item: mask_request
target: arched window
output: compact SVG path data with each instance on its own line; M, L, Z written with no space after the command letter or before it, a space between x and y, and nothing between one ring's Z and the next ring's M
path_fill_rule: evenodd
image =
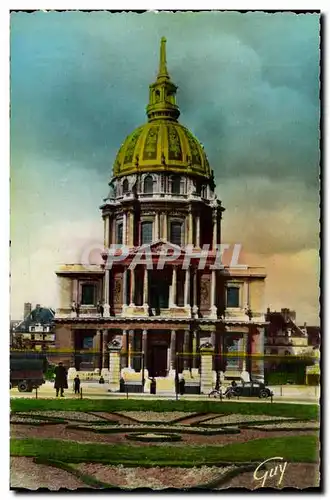
M208 197L207 196L207 186L203 184L201 187L201 196L204 198Z
M152 176L149 175L145 177L144 182L144 193L151 194L149 193L153 193L153 180Z
M170 229L170 239L171 243L172 243L179 246L182 244L182 224L183 223L174 221L175 222L171 222Z
M178 176L173 176L172 179L172 194L180 194L181 190L181 178Z
M150 243L152 242L153 234L153 225L152 221L143 221L141 225L141 242L142 246L144 244Z
M127 179L126 178L123 182L123 194L127 193L129 190L129 184Z

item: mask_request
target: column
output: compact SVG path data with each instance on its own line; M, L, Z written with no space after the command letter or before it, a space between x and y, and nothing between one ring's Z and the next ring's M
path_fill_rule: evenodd
M70 358L69 360L70 366L68 370L68 378L69 380L73 380L75 378L76 374L75 345L75 338L76 332L75 330L71 330L69 331L70 339L70 345L69 343L71 353L70 354Z
M188 219L188 244L193 244L193 218L191 209L189 210Z
M135 307L135 268L130 270L130 302L129 306L131 307Z
M122 333L122 346L125 353L125 357L123 357L123 361L122 368L124 368L128 367L128 339L127 330L123 330Z
M128 341L128 367L131 369L133 369L133 356L132 354L133 348L134 330L130 330L129 332Z
M158 239L160 239L159 232L159 214L160 213L156 212L155 217L155 227L154 238L157 242Z
M204 347L202 345L200 349L201 355L201 394L208 394L212 390L213 386L213 377L212 366L213 352L213 348L208 345Z
M127 269L125 266L123 273L123 296L122 300L123 304L122 307L122 311L123 313L126 312L127 302Z
M186 354L190 354L189 344L190 337L189 332L190 334L189 330L185 330L184 335L184 342L183 346L184 356L183 368L184 370L188 370L189 369L190 361L190 356L186 356Z
M248 334L244 333L242 338L241 343L242 349L241 347L242 357L242 371L246 371L247 365L247 357L246 359L247 354L248 336Z
M108 372L109 361L108 360L108 347L107 349L108 341L108 331L103 329L102 353L102 376L104 371Z
M216 249L217 241L217 214L215 211L213 214L213 237L212 248L215 249Z
M184 303L185 307L190 308L190 268L187 268L185 272L185 278L184 297Z
M144 268L144 272L143 291L143 306L145 310L146 314L148 311L148 270L146 265Z
M264 380L264 357L263 359L264 351L264 327L256 327L252 330L251 341L251 353L252 357L251 362L251 378L259 380ZM258 356L258 357L253 357L253 355ZM260 357L258 360L259 355Z
M104 247L107 248L108 248L109 244L109 215L106 215L104 218Z
M114 392L118 392L120 388L120 347L111 347L109 351L109 380L110 390Z
M197 364L197 335L196 331L193 331L192 334L192 351L193 355L192 362L192 369L195 370L196 370Z
M216 318L217 316L216 297L216 270L213 269L212 271L211 280L211 316Z
M147 356L147 330L143 330L142 335L142 343L143 359L144 373L144 377L147 378L148 376L148 372L146 368Z
M200 247L200 217L198 214L196 217L196 243L195 243L197 247Z
M94 369L100 369L101 357L101 331L97 329L96 333L93 338L93 352L94 350L93 359L93 363Z
M166 241L168 238L168 225L167 214L166 211L163 215L163 239Z
M243 287L243 295L244 295L243 299L244 309L246 309L246 311L249 307L249 302L248 283L249 282L245 281Z
M104 317L109 317L110 315L110 269L107 269L107 264L105 267L104 286Z
M172 329L171 334L170 350L171 352L170 367L170 371L173 372L175 371L176 367L176 331Z
M127 243L127 236L126 238L127 230L127 212L124 212L123 215L123 245L126 245Z
M114 227L113 214L109 215L108 226L109 235L108 244L108 248L114 242L113 233Z
M128 236L128 245L132 247L134 246L134 211L131 211L130 214L130 220Z
M194 318L198 318L198 314L197 295L197 283L198 271L195 267L192 271L193 289L193 310L192 308L193 316Z
M170 291L170 307L176 307L177 291L177 270L176 266L173 266L172 269L172 283Z

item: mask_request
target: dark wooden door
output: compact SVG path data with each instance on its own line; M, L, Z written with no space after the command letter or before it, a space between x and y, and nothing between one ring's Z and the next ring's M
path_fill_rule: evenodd
M149 376L154 377L165 377L167 373L167 345L153 345L151 349L151 365L149 371Z

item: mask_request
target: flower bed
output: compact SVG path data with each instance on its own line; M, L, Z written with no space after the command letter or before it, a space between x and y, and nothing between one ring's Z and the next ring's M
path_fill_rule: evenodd
M42 417L38 418L29 417L14 415L13 414L10 418L10 423L12 424L29 425L54 425L63 423L67 423L66 422L65 420L57 419L43 419Z
M51 418L51 419L71 420L85 422L101 422L105 420L102 418L88 413L76 411L53 411L31 411L27 413L25 412L16 412L12 415L14 415L26 418L41 418L46 417L45 419Z
M208 420L205 420L199 425L204 426L213 426L224 425L237 424L247 422L261 422L266 421L264 422L277 421L289 421L294 419L290 417L280 417L265 415L258 415L228 414L230 415L225 415L212 418Z
M176 442L181 440L182 438L180 434L170 433L158 433L146 432L144 433L135 433L127 434L125 437L130 440L136 441L147 442Z
M117 414L134 420L140 422L168 423L172 423L179 420L197 415L196 412L190 413L192 412L179 412L175 411L171 412L164 412L142 411L123 411L121 412L116 412Z
M236 434L240 432L239 428L234 426L223 428L220 427L209 429L201 427L193 427L174 425L176 426L162 426L154 424L123 424L107 425L103 423L100 425L86 424L78 425L80 424L75 425L71 424L67 426L68 429L83 430L91 431L101 433L135 432L139 430L147 432L166 432L174 433L179 431L183 433L192 434L206 435L229 434Z
M299 430L319 430L320 427L318 422L312 421L296 421L292 422L283 422L254 425L249 426L248 424L245 428L270 431L275 430L273 431L284 430L292 431Z

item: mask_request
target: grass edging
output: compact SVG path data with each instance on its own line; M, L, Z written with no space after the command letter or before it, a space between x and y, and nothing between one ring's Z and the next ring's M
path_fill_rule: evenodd
M11 439L11 456L21 456L45 458L51 457L56 460L74 463L86 461L95 463L124 464L128 462L134 466L143 466L147 464L177 466L193 466L210 464L216 465L220 462L232 462L241 463L261 461L270 456L284 456L288 462L297 462L316 463L319 459L319 436L310 435L275 437L270 440L267 438L252 440L242 443L232 443L224 446L208 445L202 445L187 446L179 444L174 445L141 447L123 444L118 445L99 443L78 443L74 441L64 441L53 439ZM189 456L186 455L189 448Z
M93 488L102 489L106 488L109 489L115 488L115 487L107 483L98 480L92 476L83 473L74 467L62 461L43 458L34 458L33 461L37 464L47 465L53 467L63 470L73 475L87 485Z
M216 414L239 413L257 415L259 414L277 416L285 416L302 419L312 419L317 420L320 413L320 409L318 404L297 404L275 403L235 402L233 401L216 403L211 401L169 400L138 400L130 399L126 400L120 399L95 400L91 399L75 400L61 400L19 398L11 400L11 405L12 411L46 410L89 411L100 411L113 413L117 411L146 411L161 412L180 411L194 413L212 413Z

